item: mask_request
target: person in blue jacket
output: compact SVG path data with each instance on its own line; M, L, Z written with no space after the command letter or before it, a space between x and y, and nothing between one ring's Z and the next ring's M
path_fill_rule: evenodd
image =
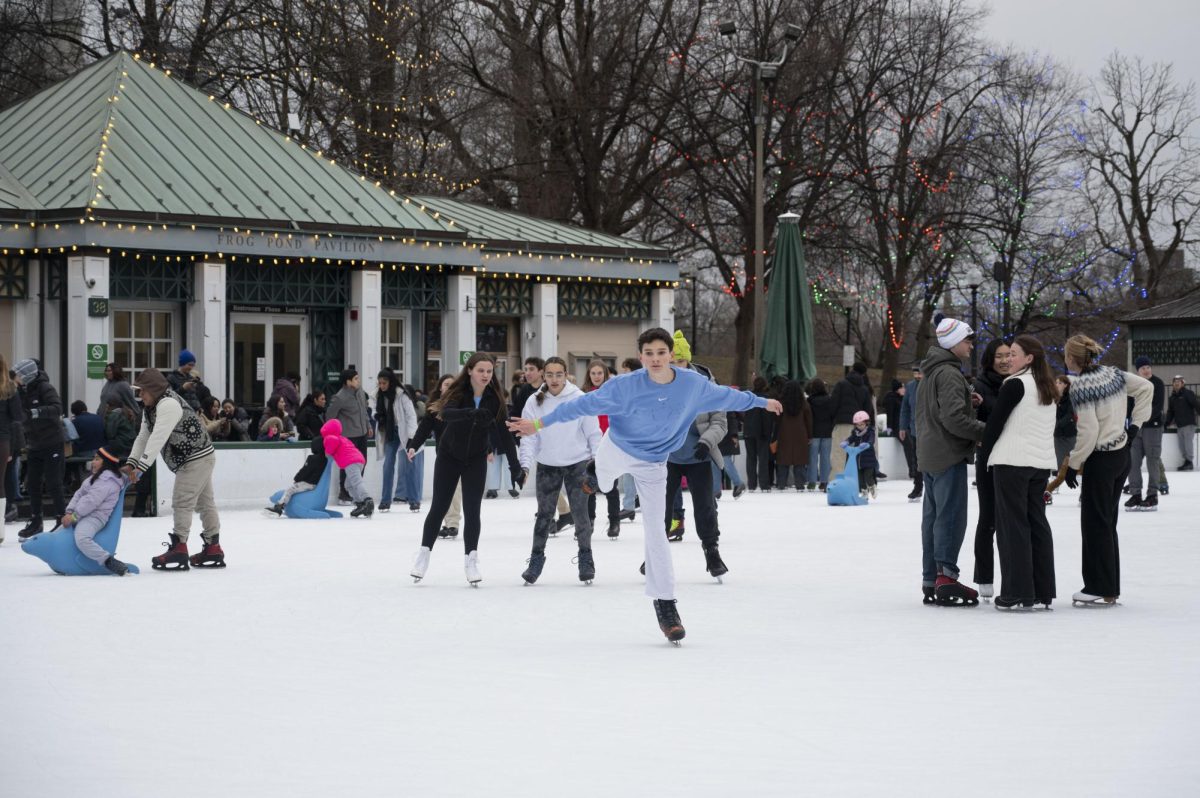
M646 577L645 594L652 598L661 631L675 644L686 635L676 607L674 574L669 544L661 528L665 514L668 455L681 447L695 418L701 413L722 410L745 411L759 406L779 415L782 410L779 401L718 385L701 374L672 366L673 336L661 327L642 332L637 341L643 369L609 379L598 389L559 407L541 419L511 419L507 428L524 436L537 434L544 427L590 415L609 415L609 427L595 458L596 488L602 492L612 489L621 474L629 473L634 477L643 512Z

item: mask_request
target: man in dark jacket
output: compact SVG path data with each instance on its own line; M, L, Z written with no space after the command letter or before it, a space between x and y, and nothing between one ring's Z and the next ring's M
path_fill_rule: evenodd
M866 367L862 362L855 364L850 373L836 383L831 393L834 416L834 426L832 440L838 442L847 439L853 428L853 416L860 411L866 412L874 420L875 413L870 391L865 382ZM834 445L831 452L832 478L844 470L846 463L846 453L840 446Z
M895 436L899 430L899 416L906 389L903 383L897 379L893 379L890 391L883 397L882 404L886 419L887 432Z
M1177 440L1183 460L1180 471L1190 471L1194 469L1195 450L1196 420L1200 405L1194 392L1186 388L1183 375L1175 375L1172 382L1172 391L1168 399L1168 407L1166 419L1167 426L1175 425L1177 432Z
M35 359L26 359L16 363L13 369L15 381L19 384L25 419L27 454L26 487L30 500L31 512L29 524L17 535L21 541L42 532L42 492L44 483L53 503L54 517L59 518L66 512L63 487L65 438L62 417L62 404L59 395Z
M196 362L195 355L184 348L180 353L178 359L179 368L166 375L170 388L184 400L188 406L198 413L211 397L211 392L202 382L198 374L194 373Z
M914 487L908 496L910 502L921 500L923 493L923 481L917 458L915 412L917 396L922 375L919 361L912 366L913 378L906 384L900 411L898 436L902 445L908 468L909 478L913 480Z
M925 603L960 604L978 604L978 592L958 583L959 571L957 561L966 531L968 492L967 465L973 461L977 443L982 440L986 425L975 417L974 407L980 400L962 372L962 364L969 356L974 343L974 332L962 321L946 318L937 327L938 345L930 348L922 365L924 380L916 402L917 457L923 474L924 498L922 529L923 561L922 587Z
M1161 458L1164 413L1166 401L1166 389L1161 379L1154 375L1150 358L1141 356L1134 360L1138 375L1150 381L1153 387L1153 396L1149 420L1141 427L1130 448L1130 469L1127 486L1131 495L1125 506L1129 509L1152 510L1157 509L1159 493L1167 494L1167 480ZM1142 498L1142 486L1141 467L1144 458L1146 464L1147 478L1146 498Z
M91 456L106 443L104 427L104 420L98 415L87 411L87 406L84 402L77 400L71 404L72 421L79 436L73 445L74 456Z

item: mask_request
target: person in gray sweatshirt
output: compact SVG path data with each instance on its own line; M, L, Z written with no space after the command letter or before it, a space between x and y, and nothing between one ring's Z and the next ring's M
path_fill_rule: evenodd
M923 476L924 494L922 529L923 566L922 585L924 603L965 606L978 605L978 592L958 583L959 570L957 562L967 526L967 465L973 461L976 447L983 437L985 424L977 419L973 408L982 401L962 372L962 364L969 356L974 344L974 332L968 325L955 319L945 318L937 326L938 345L930 348L922 365L923 381L916 403L917 460Z
M341 388L329 401L325 413L325 420L338 420L342 426L342 435L351 441L366 459L368 437L371 431L369 406L366 393L361 389L361 379L355 367L351 365L341 373ZM346 476L343 470L340 479L339 503L345 505L353 504L345 486Z

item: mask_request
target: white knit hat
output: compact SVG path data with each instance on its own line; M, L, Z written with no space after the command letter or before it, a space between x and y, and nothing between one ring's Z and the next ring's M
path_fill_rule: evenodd
M936 332L939 346L948 350L967 338L974 335L974 331L965 323L955 319L945 318L937 325Z

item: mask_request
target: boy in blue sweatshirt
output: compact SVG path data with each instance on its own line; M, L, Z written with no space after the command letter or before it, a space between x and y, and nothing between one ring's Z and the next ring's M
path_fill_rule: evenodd
M674 574L669 545L662 528L666 502L667 457L682 446L694 419L701 413L722 410L743 411L758 407L777 414L783 411L779 401L717 385L696 372L672 367L673 335L661 328L653 328L639 335L638 346L643 369L612 378L596 390L559 407L541 419L511 419L508 428L524 436L537 434L543 427L589 415L609 415L609 430L601 442L594 466L600 491L611 490L622 473L633 475L641 502L645 534L646 595L652 598L661 630L675 644L686 635L675 605Z

